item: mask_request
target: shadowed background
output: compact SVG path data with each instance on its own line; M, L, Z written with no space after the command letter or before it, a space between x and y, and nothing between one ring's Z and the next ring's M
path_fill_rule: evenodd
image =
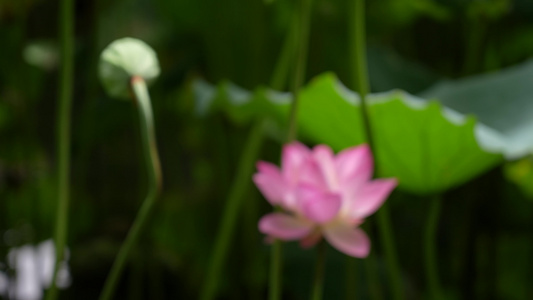
M295 1L275 0L271 5L258 0L201 0L197 1L143 0L87 1L76 1L74 104L72 123L72 183L69 237L71 284L61 294L62 299L95 299L144 195L145 188L135 108L128 101L114 101L105 95L97 76L98 57L105 46L119 37L130 36L144 40L158 53L162 75L151 89L158 141L164 177L163 191L156 211L120 282L116 299L195 299L201 286L224 204L248 130L248 124L237 124L219 113L198 117L188 81L197 75L214 84L227 78L247 90L268 83L289 25ZM56 1L20 0L0 0L0 273L15 277L17 271L7 257L10 250L30 244L36 245L52 237L55 212L55 113L58 70L57 7ZM368 65L373 93L397 88L419 95L440 81L491 72L496 73L506 67L525 63L533 54L533 2L526 0L438 0L367 0ZM528 159L501 166L445 193L439 233L440 276L447 299L531 299L533 292L529 279L533 276L532 162ZM258 218L271 209L253 186L247 196L221 284L220 299L265 299L269 251L256 227ZM348 58L348 0L315 0L312 14L307 80L325 71L334 71L342 82L350 82ZM406 299L425 299L421 241L428 200L397 190L389 200ZM356 288L361 299L389 299L381 247L370 217L367 221L375 255L358 265ZM300 250L294 242L285 247L284 295L286 299L307 299L315 250ZM341 299L344 294L344 257L330 248L325 285L325 299ZM269 139L260 154L263 159L275 162L279 159L280 142ZM377 273L378 287L368 280L370 271ZM525 81L517 83L516 90L532 85Z

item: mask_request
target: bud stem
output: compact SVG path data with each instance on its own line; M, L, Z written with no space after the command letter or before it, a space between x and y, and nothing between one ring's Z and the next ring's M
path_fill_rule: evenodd
M162 177L155 136L152 110L149 96L146 84L143 78L135 75L131 80L131 87L137 106L139 114L143 155L144 156L145 166L148 172L148 188L147 195L131 228L125 240L120 249L116 259L106 280L104 288L100 296L100 300L107 300L111 299L125 264L145 225L155 206L155 200L161 188L162 182Z

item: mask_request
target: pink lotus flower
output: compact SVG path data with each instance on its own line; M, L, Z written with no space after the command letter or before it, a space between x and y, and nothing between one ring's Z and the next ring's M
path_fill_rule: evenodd
M267 200L274 206L280 206L285 211L268 214L259 221L259 230L270 237L286 241L299 240L302 247L310 247L316 244L323 236L333 247L350 256L364 258L370 253L370 241L364 231L357 226L363 223L364 218L372 214L380 207L397 184L396 179L380 179L372 180L373 170L373 158L369 147L365 145L346 149L335 156L330 147L321 144L311 150L302 144L294 142L283 147L281 170L273 164L261 161L257 163L258 172L253 177L254 182Z

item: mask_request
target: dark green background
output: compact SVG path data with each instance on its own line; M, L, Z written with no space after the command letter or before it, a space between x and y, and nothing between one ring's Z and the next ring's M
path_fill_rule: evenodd
M145 190L136 114L132 103L108 99L99 83L96 72L99 53L113 40L126 36L140 38L152 46L159 55L162 73L151 90L165 186L157 210L122 279L116 299L195 299L200 289L222 209L248 129L247 125L233 123L221 114L197 117L188 82L198 75L213 83L228 79L247 89L268 83L290 20L294 0L277 0L268 5L259 0L201 0L195 1L149 0L85 1L76 1L75 85L72 131L72 204L69 233L73 284L62 295L64 299L95 299L116 253L136 213ZM57 82L57 1L0 0L0 236L10 229L16 239L0 239L0 268L8 273L4 257L10 248L51 238L55 211L55 114ZM528 0L440 0L367 0L368 60L372 90L376 92L399 88L417 94L443 78L451 79L489 72L525 62L533 53L533 2ZM448 299L533 299L533 203L497 168L466 184L445 193L439 235L440 275ZM223 277L220 299L264 299L266 292L269 249L255 227L259 216L271 209L253 187L248 194ZM351 82L348 58L348 0L314 0L306 79L331 70L347 85ZM425 299L421 237L428 206L427 199L396 191L389 201L407 299ZM285 299L307 299L311 281L313 250L300 250L295 243L285 247ZM366 226L373 240L373 257L359 262L357 289L361 299L366 299L377 288L384 300L389 298L382 253L371 216ZM325 299L343 299L345 258L333 249L329 250ZM269 139L261 154L263 160L278 161L280 143ZM380 280L376 288L369 284L368 271L377 273ZM29 46L45 52L44 58L28 55Z

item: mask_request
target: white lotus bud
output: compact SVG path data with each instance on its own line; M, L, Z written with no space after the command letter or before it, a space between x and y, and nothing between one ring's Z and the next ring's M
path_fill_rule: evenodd
M130 98L130 81L133 76L141 76L149 85L158 77L160 70L158 59L156 54L152 48L142 41L134 38L122 38L113 42L105 48L100 57L99 70L99 77L108 94L113 97L126 98Z

